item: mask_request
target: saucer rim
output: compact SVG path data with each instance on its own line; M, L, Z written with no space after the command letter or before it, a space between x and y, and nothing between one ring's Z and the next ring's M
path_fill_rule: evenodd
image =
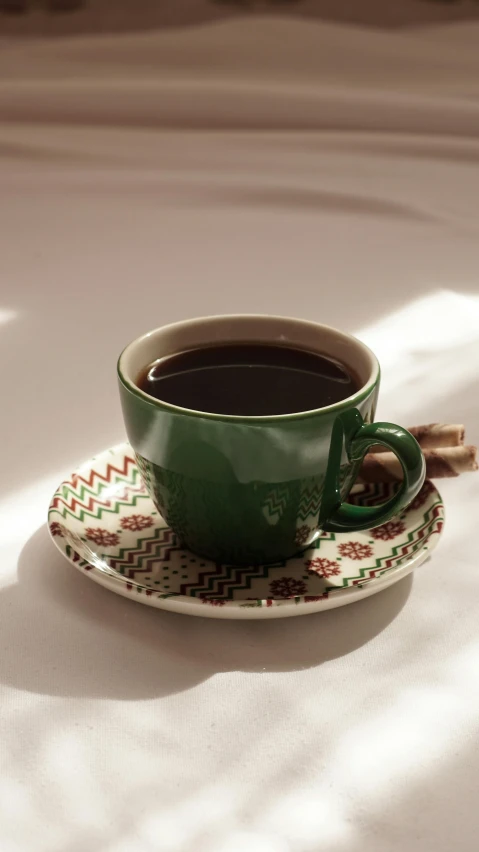
M266 599L258 599L258 603L245 604L242 600L226 601L223 606L204 606L204 601L197 597L175 594L170 597L147 596L145 586L132 579L128 579L109 567L101 567L83 558L75 559L67 554L50 528L51 512L59 512L53 505L55 497L63 486L69 483L72 477L92 468L92 463L107 456L134 454L129 442L121 442L94 455L77 467L73 473L59 484L50 502L48 512L48 528L51 539L64 558L85 576L107 589L128 599L151 607L194 617L250 620L291 617L316 613L351 604L380 592L406 577L416 568L426 561L442 536L445 519L444 502L436 484L432 483L436 496L439 500L441 528L429 534L424 545L401 564L385 571L377 577L369 578L353 586L339 588L316 601L299 600L292 598L278 601L276 605L266 605ZM132 595L133 589L138 593Z

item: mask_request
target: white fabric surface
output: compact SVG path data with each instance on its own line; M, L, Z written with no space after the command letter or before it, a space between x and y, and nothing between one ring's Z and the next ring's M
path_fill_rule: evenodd
M379 417L407 424L440 420L466 422L469 441L478 442L479 290L479 136L477 23L384 32L316 21L234 18L189 29L30 43L4 40L0 57L0 332L2 412L0 729L0 852L332 852L472 852L477 849L479 773L479 678L477 478L471 475L441 484L448 514L444 536L432 559L410 577L380 595L330 613L269 623L224 623L161 613L114 596L81 576L56 552L45 530L46 509L55 486L77 463L123 438L114 361L124 343L151 327L188 316L227 312L273 312L310 318L356 332L376 350L384 369Z

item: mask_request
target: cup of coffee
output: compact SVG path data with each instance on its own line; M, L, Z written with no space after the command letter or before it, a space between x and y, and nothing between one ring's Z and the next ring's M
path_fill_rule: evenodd
M184 547L218 562L234 564L266 564L284 560L310 545L323 531L346 532L376 527L400 512L420 490L425 476L424 458L416 441L402 426L374 421L381 372L376 357L363 343L342 331L307 321L279 317L240 315L194 319L159 328L135 340L124 349L118 361L120 395L127 433L148 491L157 508ZM380 443L397 454L405 475L397 493L380 506L354 506L345 502L367 450Z

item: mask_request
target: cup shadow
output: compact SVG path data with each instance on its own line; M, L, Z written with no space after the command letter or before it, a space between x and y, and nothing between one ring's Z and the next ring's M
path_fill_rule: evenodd
M25 544L18 561L18 582L0 591L0 618L5 635L14 636L14 652L0 658L0 681L26 691L55 696L96 697L126 700L144 700L185 691L222 671L277 672L307 669L346 655L366 644L388 627L405 605L412 587L412 574L380 593L357 603L322 613L270 621L228 621L188 617L143 606L111 593L75 570L55 548L44 525L37 530Z

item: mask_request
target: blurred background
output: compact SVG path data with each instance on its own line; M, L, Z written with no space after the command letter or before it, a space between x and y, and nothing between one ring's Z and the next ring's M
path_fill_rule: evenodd
M261 312L300 316L342 327L373 343L384 367L379 417L410 424L441 419L471 421L478 353L479 50L479 2L428 0L288 0L265 2L223 0L87 1L74 3L4 2L0 16L0 260L3 385L14 398L16 415L4 423L4 441L25 450L5 460L10 488L65 469L124 437L113 366L120 348L146 329L190 316L229 312ZM31 400L35 400L35 442L31 441Z
M362 0L356 3L349 0L179 0L116 0L115 4L107 0L1 0L0 7L11 18L2 28L6 34L75 34L93 32L115 32L156 28L188 26L229 19L238 15L267 14L376 27L397 28L448 22L472 20L477 17L477 0Z
M357 605L266 630L201 624L141 608L90 584L55 553L44 524L53 490L81 461L125 438L114 370L123 345L150 328L191 316L229 312L262 312L304 317L355 332L376 350L383 368L379 418L407 425L438 421L466 423L468 443L478 443L479 291L479 3L472 0L90 0L0 0L0 380L3 393L0 617L4 638L0 661L1 717L0 846L3 852L151 852L156 849L219 852L400 852L404 849L472 850L477 836L477 615L470 602L477 598L477 546L470 530L476 522L477 488L475 475L441 482L449 519L435 561L376 605Z

